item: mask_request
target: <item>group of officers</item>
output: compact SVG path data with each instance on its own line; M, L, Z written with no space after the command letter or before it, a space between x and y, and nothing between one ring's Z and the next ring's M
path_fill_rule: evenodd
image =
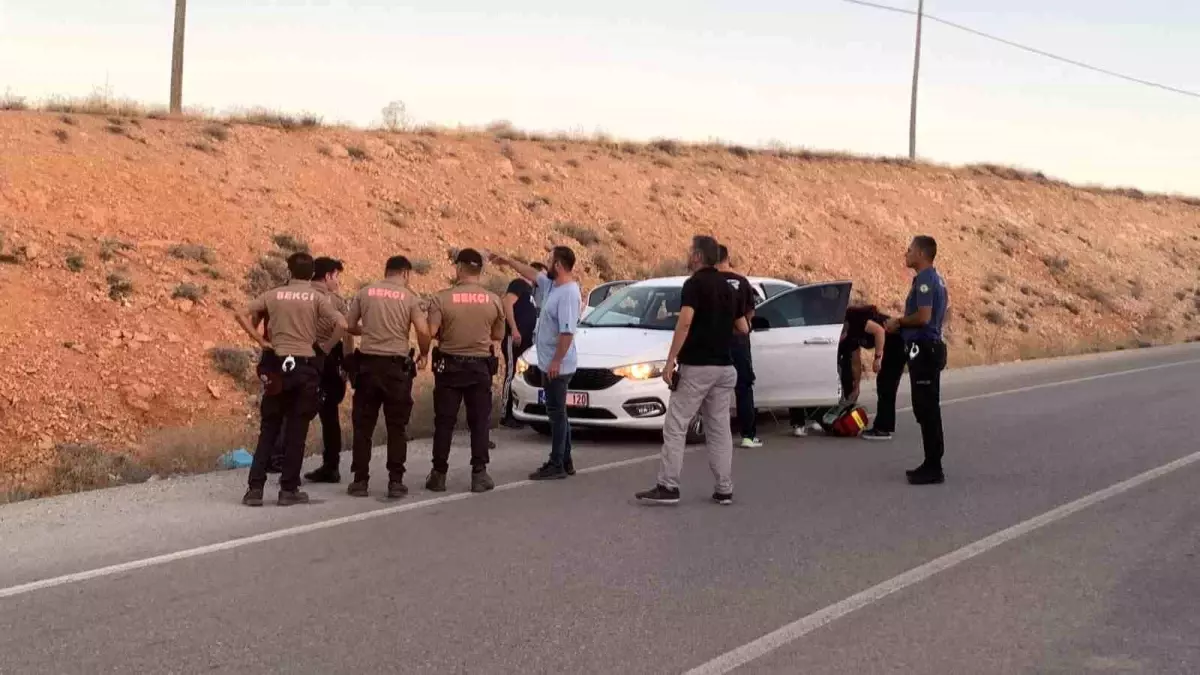
M346 491L356 497L370 496L370 461L374 432L382 409L387 431L387 498L406 497L407 428L413 407L413 381L418 372L430 367L434 374L434 414L433 465L424 485L429 491L445 492L451 442L460 408L464 405L471 439L471 492L486 492L496 487L488 472L493 379L500 363L493 346L504 338L506 322L501 300L482 285L483 255L471 248L455 254L456 284L432 296L426 309L420 296L408 286L414 267L404 255L387 259L383 278L363 286L347 304L337 293L343 267L337 260L296 253L287 258L290 282L256 297L235 319L264 350L257 372L263 384L260 431L243 504L261 507L268 473L278 447L281 451L278 505L285 506L309 502L309 495L300 489L305 445L311 420L321 415L325 443L322 467L303 476L310 482L340 483L339 458L341 447L338 405L345 395L347 379L352 386L352 481Z

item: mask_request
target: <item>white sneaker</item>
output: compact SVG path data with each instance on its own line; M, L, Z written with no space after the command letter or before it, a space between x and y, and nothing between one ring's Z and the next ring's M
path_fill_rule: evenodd
M801 425L797 426L792 426L792 435L795 437L806 437L810 434L806 425Z
M796 437L807 437L811 435L815 432L819 432L823 431L821 425L815 421L808 421L803 425L797 426L793 426L792 431L792 435Z
M759 448L763 447L763 442L757 438L742 438L739 444L739 448L748 449Z

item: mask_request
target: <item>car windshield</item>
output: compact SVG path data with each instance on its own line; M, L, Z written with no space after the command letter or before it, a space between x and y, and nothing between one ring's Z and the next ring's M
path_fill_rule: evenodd
M681 305L681 286L631 286L615 291L580 323L585 326L594 327L628 327L655 330L674 330Z

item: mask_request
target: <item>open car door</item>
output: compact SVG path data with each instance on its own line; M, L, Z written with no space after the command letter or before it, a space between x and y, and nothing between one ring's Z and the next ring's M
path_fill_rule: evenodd
M774 296L757 307L751 333L752 355L755 373L755 402L759 408L816 407L836 405L842 395L837 369L837 349L851 292L851 281L838 281L802 286Z

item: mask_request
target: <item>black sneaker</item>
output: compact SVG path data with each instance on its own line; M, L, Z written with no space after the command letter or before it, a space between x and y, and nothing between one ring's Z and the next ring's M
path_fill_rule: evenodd
M314 483L328 483L333 484L340 483L341 478L339 470L335 467L323 466L315 470L304 474L304 479L309 482Z
M506 418L501 420L499 424L504 427L510 429L517 430L524 429L525 425L519 421L514 418Z
M303 504L308 504L310 500L309 496L306 492L298 490L289 491L280 490L278 495L277 506L289 506Z
M433 492L446 492L446 484L447 474L436 470L432 470L427 479L425 486L426 489Z
M635 498L639 501L644 501L659 504L677 504L680 500L680 491L677 489L670 489L657 484L653 489L647 491L636 493Z
M574 476L576 473L576 471L572 460L568 460L564 462L564 470L568 476Z
M733 496L731 493L727 494L723 494L718 492L713 492L712 499L716 504L723 505L733 505Z
M473 471L471 479L471 492L477 493L481 493L489 491L495 488L495 483L485 469L481 470Z
M892 433L890 432L880 431L872 428L863 432L861 436L864 440L879 441L888 441L892 440Z
M260 507L264 505L264 490L261 488L255 489L250 487L245 494L242 500L243 506Z
M351 496L360 498L369 496L369 484L367 479L353 481L347 488L347 493Z
M908 473L907 478L909 484L918 486L925 485L933 485L945 483L945 478L944 473L940 470L921 470Z
M402 499L408 495L409 491L406 485L401 481L394 480L389 482L387 492L387 499Z
M568 475L564 468L548 463L546 463L536 471L530 474L528 479L536 481L553 480L565 479Z

